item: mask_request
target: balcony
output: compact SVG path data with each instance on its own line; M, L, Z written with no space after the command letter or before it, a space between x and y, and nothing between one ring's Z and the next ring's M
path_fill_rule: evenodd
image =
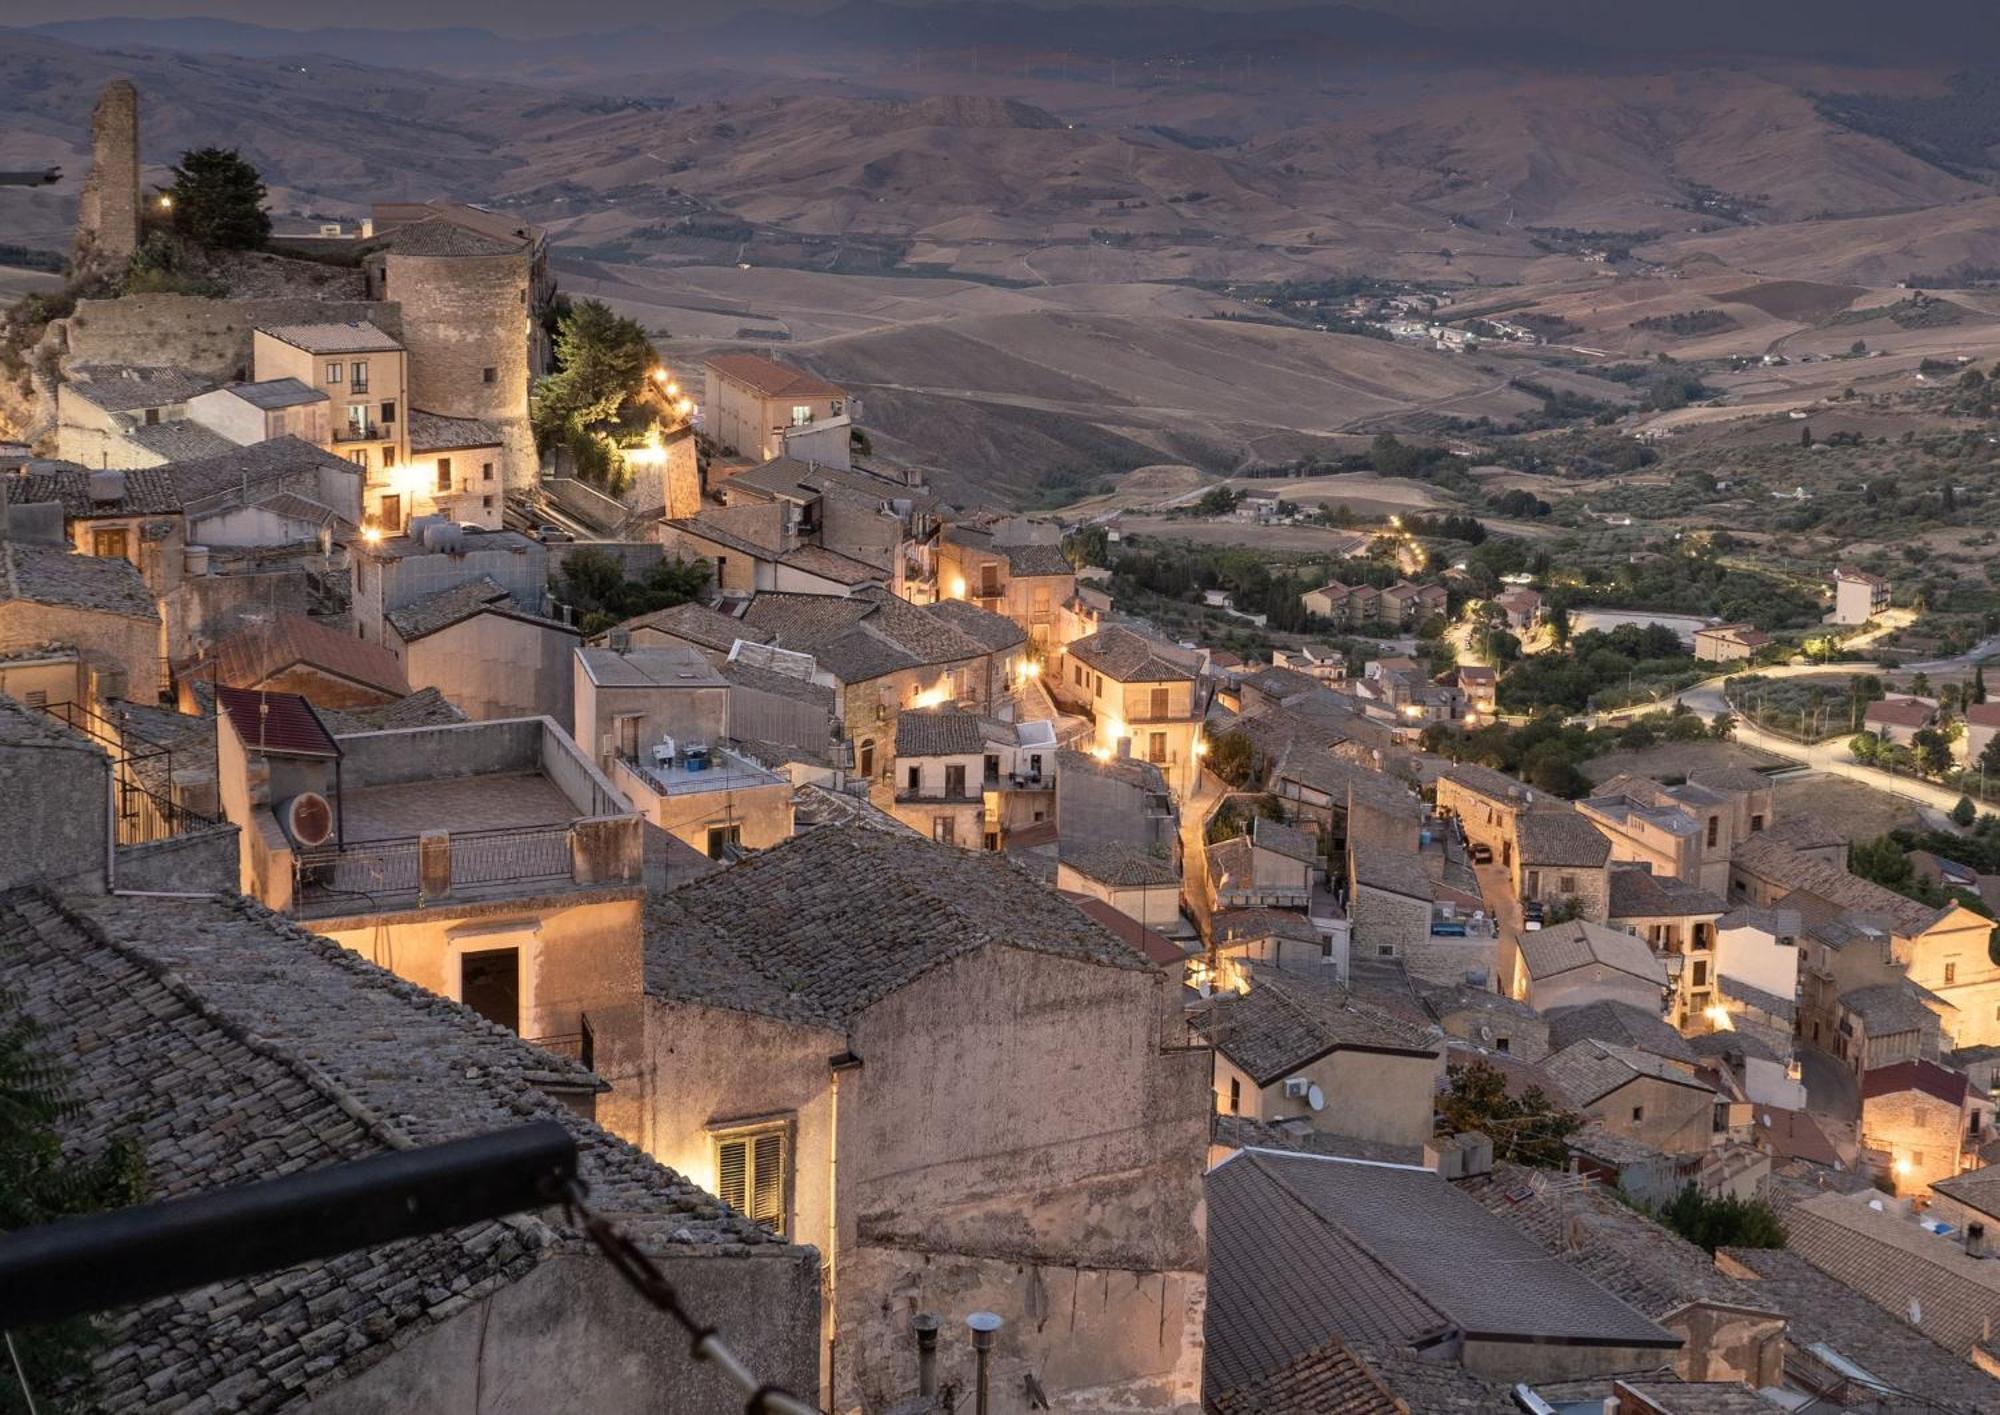
M676 757L671 762L647 761L622 752L615 761L618 770L629 774L657 797L674 797L715 792L741 791L760 787L781 786L789 788L789 778L769 770L726 749L717 749L711 753L708 767L690 770L685 756Z
M445 832L370 841L350 846L298 851L296 858L296 907L302 916L411 904L418 906L440 899L475 899L522 892L520 887L575 884L575 846L569 825L480 831Z
M338 423L332 429L332 441L337 444L344 443L378 442L385 440L385 431L380 425L371 423L364 424Z
M555 1034L525 1039L532 1045L557 1056L576 1061L587 1070L595 1070L595 1032L588 1014L583 1012L579 1017L579 1031L572 1033Z

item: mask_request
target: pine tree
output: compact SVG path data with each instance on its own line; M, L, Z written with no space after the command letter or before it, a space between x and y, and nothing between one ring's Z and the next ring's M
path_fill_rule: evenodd
M267 189L257 169L232 149L210 148L188 151L173 170L175 181L167 190L176 232L198 245L223 251L261 248L270 234L271 222L263 204Z
M1986 690L1983 673L1983 665L1976 665L1972 686L1970 702L1974 704L1982 704L1986 702Z

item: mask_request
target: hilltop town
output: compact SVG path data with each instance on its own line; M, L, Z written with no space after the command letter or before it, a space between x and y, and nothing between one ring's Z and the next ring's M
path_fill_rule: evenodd
M1369 464L1085 496L1053 512L983 504L876 449L864 394L747 341L678 362L614 307L562 290L543 228L460 200L380 200L366 217L274 230L259 174L232 150L194 148L162 188L142 182L143 92L120 80L98 97L73 253L59 285L23 298L0 336L0 1080L38 1098L0 1117L0 1156L24 1155L1 1229L199 1195L543 1121L574 1141L584 1189L764 1387L824 1411L1265 1413L1935 1411L2000 1410L2000 1146L1993 1133L1999 1064L2000 708L1985 695L1994 621L1897 576L1886 552L1772 568L1737 558L1721 525L1589 562L1551 559L1534 471L1471 516L1382 491L1465 476L1461 453L1381 435ZM497 1220L155 1294L79 1328L22 1330L13 1378L47 1409L736 1411L745 1392L627 1284L573 1198ZM1541 341L1533 325L1364 301L1351 314L1409 342Z

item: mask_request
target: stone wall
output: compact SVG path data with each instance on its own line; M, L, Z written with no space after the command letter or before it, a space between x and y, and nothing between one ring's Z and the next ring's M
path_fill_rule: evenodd
M217 299L175 294L143 294L111 300L82 300L72 316L59 323L63 364L113 362L179 366L222 383L250 376L252 332L260 325L327 322L369 321L400 338L403 316L394 304L357 300L323 300L306 297L242 299Z
M239 828L231 823L146 844L120 845L116 852L114 885L121 891L203 892L236 890L239 883Z
M0 744L0 792L8 807L0 819L0 889L32 882L102 891L109 826L110 759L104 752L60 730L52 719L41 719L49 729L46 741Z
M74 607L17 600L0 604L0 653L57 644L73 645L96 676L102 695L123 697L138 703L152 703L163 686L160 622Z

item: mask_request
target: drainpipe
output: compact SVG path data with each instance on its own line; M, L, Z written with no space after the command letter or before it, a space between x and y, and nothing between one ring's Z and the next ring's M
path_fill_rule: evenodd
M825 1246L825 1304L826 1378L822 1404L828 1409L834 1408L838 1338L838 1272L840 1241L838 1214L838 1176L840 1085L842 1073L860 1067L861 1059L850 1050L831 1058L830 1103L827 1175L827 1242Z
M974 1312L967 1319L976 1355L976 1415L990 1415L990 1361L995 1334L1003 1325L1002 1318L992 1312Z

